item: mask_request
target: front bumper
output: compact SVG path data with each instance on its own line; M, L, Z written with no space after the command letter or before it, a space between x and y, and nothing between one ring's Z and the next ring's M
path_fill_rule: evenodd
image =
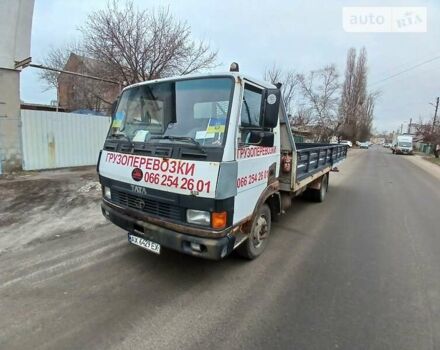
M409 155L413 154L413 150L407 149L398 149L397 148L396 153L401 154L409 154Z
M164 247L190 255L215 260L220 260L232 252L235 242L235 237L229 234L219 238L211 238L199 237L179 232L150 223L143 220L139 220L127 214L122 210L117 209L104 202L101 205L103 214L106 218L119 227L143 238L145 238L159 244ZM191 243L198 243L202 248L201 252L191 249Z

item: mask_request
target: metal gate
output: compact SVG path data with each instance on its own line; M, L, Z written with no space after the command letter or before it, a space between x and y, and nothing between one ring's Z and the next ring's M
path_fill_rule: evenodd
M111 121L111 117L57 112L25 110L21 110L22 132L23 170L33 170L80 166L91 165L96 164L99 151L102 147Z

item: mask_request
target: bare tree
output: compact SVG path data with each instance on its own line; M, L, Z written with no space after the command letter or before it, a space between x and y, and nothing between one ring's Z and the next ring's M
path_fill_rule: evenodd
M355 126L355 117L357 105L356 86L355 76L356 58L356 51L354 48L350 48L347 54L345 77L342 87L341 96L341 100L339 108L339 112L343 121L341 126L341 130L339 130L339 135L343 137L354 141L356 124Z
M293 127L298 128L311 125L313 121L313 113L312 109L308 106L303 105L305 104L300 104L293 114L290 119L290 125Z
M176 19L167 8L162 8L156 11L136 8L132 1L127 1L122 7L119 1L108 2L106 9L96 11L89 15L87 21L80 29L83 35L85 48L90 56L104 63L108 68L107 77L128 83L133 83L175 75L183 75L193 73L204 69L213 67L218 53L211 50L208 44L191 40L191 31L189 25Z
M374 107L374 101L378 96L378 92L368 93L367 88L367 53L365 48L361 49L358 57L354 48L350 48L347 54L346 68L344 81L342 86L341 97L341 102L339 108L339 112L343 121L338 134L343 137L352 140L353 142L359 139L364 141L370 137Z
M316 133L316 141L328 141L339 127L341 123L338 113L339 95L340 85L338 81L338 74L334 65L330 65L316 71L312 71L307 75L298 75L299 86L305 103L305 108L309 110L311 122L315 129Z
M278 83L282 83L281 91L285 105L288 114L293 114L294 107L293 105L299 82L297 74L293 71L284 71L280 68L273 64L270 68L266 68L264 74L264 80L268 81L275 85Z
M372 128L374 113L375 103L377 98L380 94L377 92L373 92L368 94L364 102L361 106L360 112L360 116L357 125L357 139L364 141L369 140L372 134Z
M87 61L85 74L91 75L119 82L123 85L175 75L189 74L215 66L217 52L210 49L209 45L204 42L198 42L192 39L189 25L176 19L166 7L155 10L140 9L134 5L132 0L122 3L118 0L108 1L106 8L91 13L84 24L80 29L82 36L78 43L58 48L52 49L43 61L45 65L59 69L63 69L71 53L77 54ZM95 105L105 103L108 107L112 101L108 97L108 91L115 88L111 84L97 81L91 81L84 78L63 75L63 82L70 81L80 93L75 95L79 101L72 101L73 105L83 108L91 108ZM40 76L50 87L58 88L60 77L59 73L47 71L43 71Z
M439 152L436 145L440 145L440 126L435 117L427 122L423 122L420 118L420 121L417 125L417 134L423 136L423 141L432 145L432 151L435 157L439 159Z

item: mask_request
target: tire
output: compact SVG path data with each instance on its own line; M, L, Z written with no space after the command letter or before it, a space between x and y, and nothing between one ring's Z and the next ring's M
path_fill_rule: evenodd
M329 178L328 174L324 174L321 178L321 180L320 189L308 189L309 192L310 190L310 197L312 201L317 202L323 202L325 199L327 192L328 192Z
M237 252L240 256L250 260L254 259L261 255L265 248L266 248L271 229L271 212L269 207L267 204L263 204L258 211L252 223L251 228L248 239L237 248Z

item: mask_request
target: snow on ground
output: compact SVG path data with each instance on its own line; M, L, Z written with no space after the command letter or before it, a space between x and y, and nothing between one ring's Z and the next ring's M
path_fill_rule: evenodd
M101 213L100 204L101 191L96 172L94 168L76 169L30 173L0 179L0 254L12 250L58 238L62 236L84 233L88 229L104 225L106 221Z

